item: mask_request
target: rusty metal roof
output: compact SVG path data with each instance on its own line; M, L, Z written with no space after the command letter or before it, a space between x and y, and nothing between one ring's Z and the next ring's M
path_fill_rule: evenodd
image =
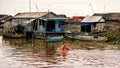
M2 18L6 16L8 15L6 15L0 14L0 18Z
M19 13L14 16L14 17L18 17L19 19L19 17L26 18L30 18L28 17L34 18L43 16L47 14L49 12L25 12L23 13Z

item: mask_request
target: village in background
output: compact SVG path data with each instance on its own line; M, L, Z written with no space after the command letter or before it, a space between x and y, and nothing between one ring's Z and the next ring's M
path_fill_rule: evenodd
M100 0L63 0L65 1L56 0L52 1L48 0L43 1L33 0L22 0L24 1L16 0L12 0L10 1L6 0L1 0L0 3L0 9L1 7L0 14L0 68L120 68L120 9L118 8L119 4L119 1Z
M73 68L119 68L120 66L120 17L120 13L96 13L90 16L76 16L68 17L64 14L58 14L48 11L50 12L27 12L17 13L15 16L0 14L0 61L0 68L68 68L66 67Z
M17 38L34 39L44 39L47 41L63 41L67 39L74 40L86 40L95 41L110 42L110 44L115 45L120 45L120 13L95 13L91 16L77 16L68 17L64 14L55 14L54 12L50 12L51 11L47 12L26 12L18 13L14 16L2 14L0 14L0 29L1 35L4 37L13 38Z

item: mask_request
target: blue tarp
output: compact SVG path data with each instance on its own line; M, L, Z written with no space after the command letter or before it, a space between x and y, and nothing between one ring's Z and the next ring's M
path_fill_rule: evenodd
M96 22L83 22L79 25L83 26L87 26L92 24L96 24Z
M87 23L83 24L83 23L79 25L83 26L87 26L91 24L85 24Z
M45 32L45 28L42 27L40 28L39 29L40 32Z
M58 27L56 29L55 27L55 32L60 32L61 29Z

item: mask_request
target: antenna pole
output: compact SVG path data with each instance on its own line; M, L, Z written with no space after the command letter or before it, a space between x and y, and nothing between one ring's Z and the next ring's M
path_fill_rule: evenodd
M38 13L39 11L38 7L36 2L36 7Z
M104 14L106 11L105 8L106 10L106 5L104 5Z
M90 5L89 3L89 5L91 8L93 12L94 13L95 13L93 8L91 3Z
M29 5L30 17L31 19L31 0L29 0Z

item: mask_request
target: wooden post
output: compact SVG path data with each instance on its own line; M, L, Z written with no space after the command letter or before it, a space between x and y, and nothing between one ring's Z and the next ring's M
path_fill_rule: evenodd
M46 20L45 25L45 30L43 36L44 34L44 43L46 40L46 36L47 28L47 24L48 20Z

